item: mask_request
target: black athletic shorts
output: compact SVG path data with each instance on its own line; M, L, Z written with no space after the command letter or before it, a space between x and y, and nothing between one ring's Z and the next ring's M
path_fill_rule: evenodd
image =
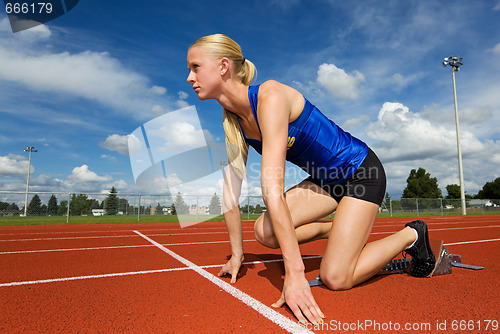
M356 198L380 205L384 200L386 188L386 177L384 169L376 154L369 148L367 156L360 167L358 169L349 179L339 184L330 185L321 180L316 179L312 177L307 178L306 180L314 183L319 186L328 193L339 203L344 196Z

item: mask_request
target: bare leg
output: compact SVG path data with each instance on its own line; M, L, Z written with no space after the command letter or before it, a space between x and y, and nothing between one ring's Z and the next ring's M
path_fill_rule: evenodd
M409 227L385 238L365 245L371 231L379 206L369 202L349 197L344 197L337 208L327 246L320 267L320 275L323 282L330 288L334 290L344 290L363 282L375 274L400 252L408 247L416 238L415 234Z
M296 232L297 239L300 244L320 239L328 238L330 229L332 224L330 220L320 220L336 210L338 203L328 194L322 189L316 185L307 181L303 182L287 191L285 195L286 200ZM254 227L256 239L262 244L271 248L279 248L278 242L274 234L273 226L268 214L264 213L257 220Z

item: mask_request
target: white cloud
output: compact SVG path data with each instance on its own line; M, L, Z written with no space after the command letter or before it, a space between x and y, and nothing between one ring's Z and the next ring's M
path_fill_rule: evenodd
M500 43L499 43L495 45L492 50L493 52L494 53L498 55L500 55Z
M82 98L99 103L120 112L120 114L127 113L138 119L151 118L151 105L162 103L164 104L173 103L172 99L166 95L166 88L158 86L151 86L147 77L124 66L120 60L105 52L84 51L77 53L64 52L56 53L45 43L50 43L51 32L46 26L40 26L15 34L0 34L0 63L9 65L0 67L0 80L17 84L22 88L26 88L38 92L55 94L60 96ZM0 23L0 31L6 30L8 22L4 19ZM45 40L42 46L40 40Z
M176 105L178 106L176 107L183 108L188 107L190 105L187 101L181 100L177 100Z
M441 125L436 125L409 110L409 108L399 103L395 103L385 102L379 113L377 122L370 124L367 130L368 136L376 141L377 151L385 161L421 160L438 156L443 157L450 157L455 155L456 151L456 133L455 129L445 127ZM462 146L462 150L464 154L476 152L483 149L482 143L471 133L466 131L461 131Z
M9 176L22 176L27 174L28 166L29 162L26 158L22 156L10 154L6 156L0 156L0 175ZM34 168L32 164L31 167L30 173L34 173Z
M108 193L113 186L116 190L125 190L129 188L129 186L126 181L122 180L117 180L111 183L103 185L103 192L107 190L105 189L108 189Z
M32 56L0 47L0 62L10 65L0 67L0 78L6 80L20 83L37 90L72 94L101 102L107 104L116 104L122 97L127 101L127 94L129 84L133 81L145 81L140 75L124 70L118 61L105 52L101 53L87 51L77 54L71 54L67 52L56 54L45 54Z
M108 136L104 142L100 142L99 145L100 146L107 149L111 151L115 151L123 155L128 156L129 154L128 142L129 140L129 135L124 135L124 136L116 134L111 134L113 135Z
M397 73L393 75L392 78L396 84L400 85L398 86L403 86L403 87L407 85L408 84L408 80L401 74L399 73Z
M103 154L102 156L101 154L101 158L103 159L116 160L116 158L114 156L110 155Z
M113 179L109 176L99 176L94 172L90 171L88 166L84 164L80 167L75 167L72 172L72 174L67 178L69 179L76 182L81 182L85 183L90 182L97 182L110 181Z
M179 99L183 100L187 99L189 95L185 92L183 91L179 91L178 93Z
M350 119L344 122L342 128L348 130L357 128L363 124L369 121L369 117L366 115L365 115L358 116L360 117Z
M359 87L361 83L365 81L363 74L356 70L351 74L346 73L344 70L337 67L333 64L325 64L320 65L317 73L318 75L317 79L318 83L328 91L332 97L340 99L349 99L354 100L359 98Z
M165 111L162 106L158 105L154 105L151 109L154 113L160 115L165 113Z
M167 91L168 90L164 87L157 86L153 86L149 91L151 93L157 95L165 95Z
M160 151L165 153L168 152L179 151L181 152L193 147L201 147L206 145L204 133L202 129L196 129L194 125L189 122L183 121L174 122L165 124L157 130L152 130L150 133L165 140L165 144L161 147Z

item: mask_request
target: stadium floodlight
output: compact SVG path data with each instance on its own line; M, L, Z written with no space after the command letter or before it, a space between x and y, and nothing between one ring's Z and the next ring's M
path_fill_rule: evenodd
M26 149L24 149L25 152L29 152L29 162L27 179L26 192L25 202L24 213L24 217L28 216L27 215L28 199L29 186L30 180L31 158L31 154L32 152L36 152L38 151L33 148L35 147L26 146Z
M444 59L443 66L445 67L449 65L452 67L453 92L454 94L455 116L456 125L457 143L457 149L459 168L460 187L461 199L462 215L466 215L466 210L465 195L463 175L462 159L460 141L460 137L459 122L457 102L456 88L455 77L455 72L458 72L461 65L463 65L463 58L461 57L451 56Z

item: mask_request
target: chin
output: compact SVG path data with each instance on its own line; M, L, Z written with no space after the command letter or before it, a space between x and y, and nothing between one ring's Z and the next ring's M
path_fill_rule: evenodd
M207 100L212 98L206 95L207 94L199 93L198 95L198 99L201 100Z

